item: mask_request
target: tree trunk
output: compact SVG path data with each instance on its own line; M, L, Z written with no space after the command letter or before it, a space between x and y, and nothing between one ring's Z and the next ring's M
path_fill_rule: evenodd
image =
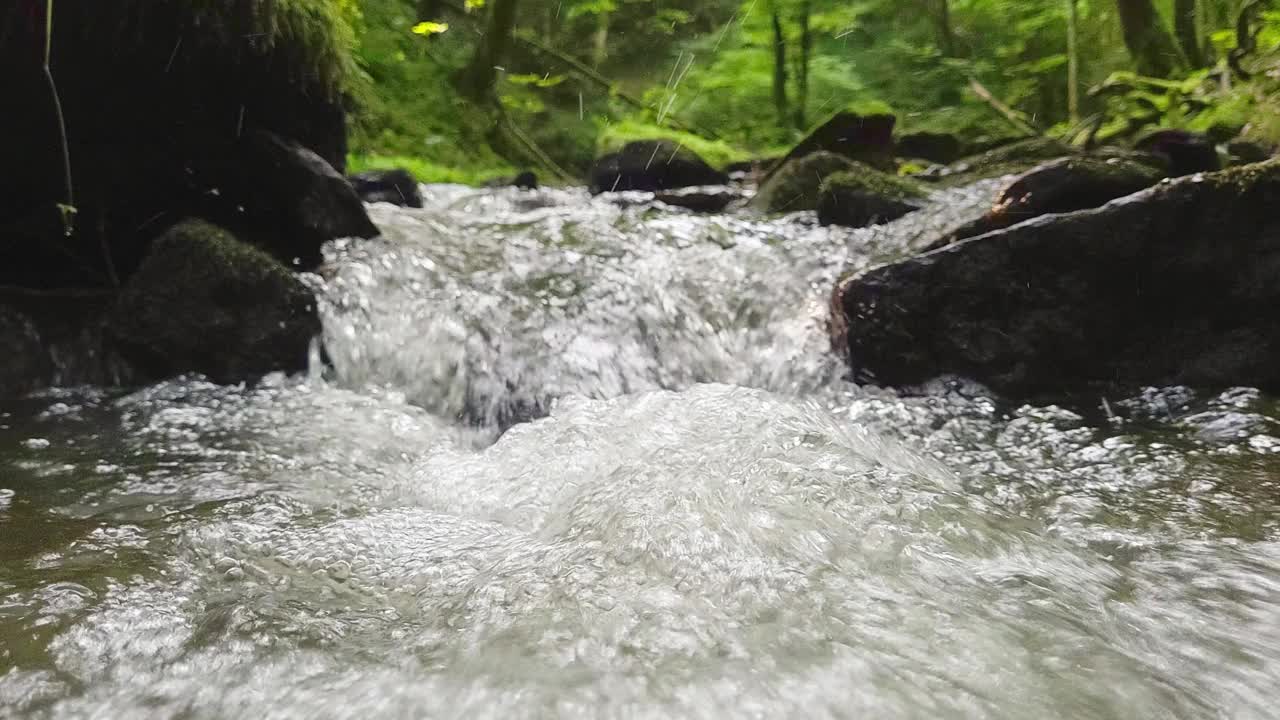
M597 28L594 34L592 59L593 67L598 70L602 67L608 56L608 43L610 28L611 12L604 10L597 13Z
M780 15L776 4L771 4L771 14L773 32L774 58L773 97L780 127L788 127L790 123L790 116L788 111L787 80L786 42Z
M438 20L443 11L440 0L418 0L416 8L418 21L431 21Z
M518 0L492 0L487 27L470 62L457 76L456 85L464 96L474 101L485 101L491 99L497 78L497 67L502 63L510 44L515 21Z
M939 0L938 17L939 46L942 53L946 57L955 57L955 50L954 32L952 26L949 0Z
M797 64L796 75L797 84L796 95L795 123L797 128L802 131L807 129L807 113L809 82L809 75L812 51L811 14L811 0L801 0L799 8L800 46L800 57Z
M1116 0L1126 45L1134 61L1138 73L1149 77L1166 78L1185 68L1184 60L1158 12L1151 0Z
M1079 122L1080 116L1079 89L1079 55L1078 38L1079 18L1077 0L1067 0L1067 44L1068 66L1068 109L1070 122Z
M1198 4L1196 0L1174 0L1174 24L1176 36L1183 53L1189 64L1194 70L1205 66L1205 58L1198 28Z

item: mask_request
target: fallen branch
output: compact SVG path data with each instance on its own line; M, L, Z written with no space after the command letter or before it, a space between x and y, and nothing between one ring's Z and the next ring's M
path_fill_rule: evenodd
M1042 131L1035 127L1025 115L1015 110L1002 102L988 89L975 78L970 77L970 89L976 96L988 104L1016 129L1024 134L1036 136L1043 135Z
M571 56L563 53L523 33L517 32L514 37L519 42L528 48L559 62L583 78L602 87L611 94L635 108L643 111L651 109L643 101L621 90L610 80ZM713 131L689 126L669 114L666 117L667 122L677 129L697 134L714 140L720 137Z

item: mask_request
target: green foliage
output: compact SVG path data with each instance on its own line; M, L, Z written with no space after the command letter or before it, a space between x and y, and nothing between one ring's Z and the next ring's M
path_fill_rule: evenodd
M636 139L667 138L690 148L716 165L783 152L819 119L840 108L897 114L899 132L948 132L978 143L1014 134L994 107L969 89L975 78L997 99L1050 133L1083 137L1084 124L1068 115L1068 0L662 0L520 0L515 41L499 69L497 91L508 118L559 164L583 173L594 155ZM489 119L454 92L450 78L467 62L485 28L488 7L477 0L279 0L284 18L296 23L302 6L324 6L356 41L357 73L346 85L359 101L351 146L357 158L417 158L429 177L476 179L510 167L490 146ZM1280 43L1280 11L1265 12L1258 30L1259 54L1246 60L1256 80L1226 83L1225 59L1236 43L1237 0L1199 0L1203 46L1210 66L1164 82L1139 77L1124 40L1115 0L1076 0L1081 120L1101 118L1100 138L1123 138L1153 124L1226 133L1232 128L1280 140L1280 119L1272 121L1276 92L1266 71L1275 65L1265 53ZM791 109L781 118L775 104L773 9L778 12L785 50L782 93ZM1162 18L1173 18L1172 0L1155 0ZM520 39L531 38L554 54L533 50ZM436 8L438 17L418 17L421 7ZM236 5L263 5L267 0L237 0ZM579 65L557 61L555 52Z
M441 165L418 157L353 154L348 156L348 172L356 173L372 170L406 169L420 182L429 183L451 183L471 185L478 185L495 178L514 175L515 171L510 166L498 165L490 167L480 167L456 165Z
M629 142L637 140L664 139L669 140L697 154L714 167L722 168L732 163L751 159L750 153L721 141L710 140L688 133L636 120L628 120L606 126L600 134L598 145L598 154L616 151Z

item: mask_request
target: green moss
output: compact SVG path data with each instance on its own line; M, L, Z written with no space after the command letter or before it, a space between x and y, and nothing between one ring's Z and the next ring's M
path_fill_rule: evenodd
M348 169L351 174L372 170L406 169L421 183L450 183L477 186L498 177L515 175L515 169L509 166L493 164L480 167L469 164L463 166L443 165L421 158L399 155L353 154L348 156Z
M752 203L753 207L769 213L815 210L819 207L823 184L828 177L842 173L855 172L858 167L854 162L844 157L828 152L817 152L788 162L780 168L762 185Z
M609 125L603 129L597 142L597 154L601 155L617 151L630 142L640 140L668 140L690 150L700 156L710 165L717 168L723 168L733 163L750 159L752 154L721 141L710 140L689 133L649 124L636 120L627 120L620 123Z
M294 273L262 251L237 239L224 229L201 220L186 220L173 227L155 242L149 255L126 285L111 319L109 331L125 353L144 373L158 378L189 371L202 372L220 382L234 382L277 370L304 369L309 345L320 329L313 295Z
M335 99L348 90L357 75L352 55L354 37L349 19L356 11L352 0L114 0L110 2L84 3L75 11L88 21L75 23L84 35L80 42L155 42L149 34L161 32L182 38L182 47L174 49L185 54L216 53L223 59L237 60L271 55L281 59L272 66L288 69L296 81L305 83L307 89Z
M924 186L915 181L881 172L864 164L855 162L853 169L836 173L827 177L822 184L822 192L851 191L862 192L900 200L926 197L928 193Z

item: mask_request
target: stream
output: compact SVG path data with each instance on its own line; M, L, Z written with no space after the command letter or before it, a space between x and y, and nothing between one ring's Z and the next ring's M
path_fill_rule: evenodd
M937 192L926 209L889 225L859 230L819 227L813 216L696 215L630 194L592 198L583 189L485 190L429 185L424 210L371 206L382 239L334 243L319 276L326 357L307 374L228 388L192 376L141 389L76 387L47 390L0 408L0 718L1009 718L1275 718L1280 688L1280 404L1253 389L1156 388L1072 407L1007 405L965 380L938 381L916 396L848 383L826 332L830 290L839 276L905 255L985 209L1000 181Z

